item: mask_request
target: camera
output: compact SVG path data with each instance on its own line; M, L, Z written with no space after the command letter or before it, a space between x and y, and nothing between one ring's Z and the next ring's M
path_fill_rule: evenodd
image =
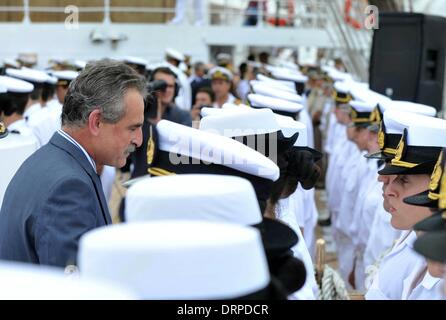
M165 91L167 87L167 82L163 80L156 80L149 82L147 85L147 90L148 94L146 99L145 102L144 114L146 119L156 118L157 114L157 106L158 106L156 94L154 93Z

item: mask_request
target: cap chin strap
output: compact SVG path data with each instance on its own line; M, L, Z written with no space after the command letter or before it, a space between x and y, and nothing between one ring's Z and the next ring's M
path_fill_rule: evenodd
M438 193L434 193L436 192L429 191L428 196L429 199L432 200L439 200L440 196L440 194Z
M408 168L413 168L420 164L408 162L403 161L394 159L390 161L393 166Z
M335 92L334 90L333 97L337 103L347 104L348 103L352 100L352 98L348 93L347 96L344 98L342 98L338 96L336 90Z
M392 155L396 155L397 151L398 150L394 148L390 148L386 147L388 148L384 148L384 150L381 150L385 153L392 154Z
M370 122L369 118L356 118L351 121L354 123L363 123Z
M148 170L149 173L153 176L160 176L175 175L175 173L167 170L156 167L150 167Z

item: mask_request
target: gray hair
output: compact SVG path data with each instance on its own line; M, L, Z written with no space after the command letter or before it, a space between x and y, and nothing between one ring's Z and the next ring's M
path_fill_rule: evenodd
M79 128L85 126L88 120L90 113L96 109L100 110L104 121L111 123L116 123L125 115L126 111L123 101L124 96L127 90L132 88L138 90L145 99L146 97L146 81L130 67L121 62L108 59L104 59L89 63L79 76L70 83L64 102L62 114L62 126L75 127Z

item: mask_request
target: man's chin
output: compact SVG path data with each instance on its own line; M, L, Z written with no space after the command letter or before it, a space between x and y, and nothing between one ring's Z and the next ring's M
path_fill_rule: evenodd
M109 164L108 165L119 169L125 166L127 162L127 159L123 159L125 160L120 160L117 162Z

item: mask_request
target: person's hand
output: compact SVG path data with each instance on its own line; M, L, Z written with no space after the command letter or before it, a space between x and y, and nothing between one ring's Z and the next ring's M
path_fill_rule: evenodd
M353 289L356 289L355 284L355 270L353 269L349 275L348 277L348 281L350 285L351 285Z
M287 152L288 166L288 170L287 174L290 182L295 178L302 186L306 191L314 187L320 175L320 168L314 163L314 159L312 154L308 151L304 150L294 150L292 149Z
M321 121L322 113L321 111L317 111L315 112L314 113L312 119L313 124L315 125L319 125Z

